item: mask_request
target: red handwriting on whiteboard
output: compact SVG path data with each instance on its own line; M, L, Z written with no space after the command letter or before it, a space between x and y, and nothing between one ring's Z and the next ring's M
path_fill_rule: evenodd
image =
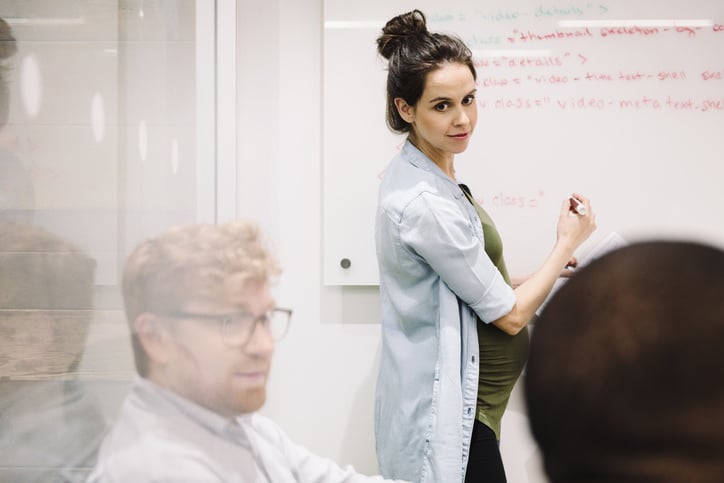
M600 33L601 37L618 36L625 35L630 36L635 35L648 36L655 35L660 33L660 29L655 27L646 27L632 26L630 27L615 27L601 28Z
M506 78L500 78L489 77L482 79L478 80L477 85L484 87L496 87L505 86L509 85L509 80Z
M720 111L724 110L724 98L722 99L706 99L702 101L700 109L703 112L705 112L713 110Z
M473 62L476 68L482 68L487 69L492 67L499 68L531 68L554 67L563 67L566 62L573 62L578 65L587 63L588 58L579 52L575 56L570 52L565 52L561 55L538 57L511 57L505 56L490 58L483 57L479 58L474 58Z
M525 75L509 77L501 76L489 76L476 80L476 86L489 89L522 85L527 83L534 84L546 84L550 85L565 84L572 82L587 81L585 82L604 81L611 82L615 81L628 82L635 82L648 80L671 81L688 81L688 75L686 70L668 70L654 73L637 71L630 72L619 71L618 73L587 71L583 74L576 75L554 74L546 73L535 75ZM702 80L724 79L724 71L706 71L701 74Z
M709 71L705 71L701 73L701 76L704 81L713 80L723 80L724 78L724 71L719 71L713 72Z
M674 33L684 35L690 37L696 37L698 33L704 27L696 26L678 26L663 28L633 25L629 26L605 27L599 29L598 36L602 38L619 37L631 37L635 36L644 37L649 37L667 33ZM528 43L533 42L577 38L594 37L594 34L589 27L573 30L566 30L562 31L557 29L553 31L537 32L531 30L521 31L513 29L511 34L507 38L508 42L512 44L517 43ZM724 25L720 24L715 24L711 27L713 32L719 32L724 31Z
M538 41L551 40L562 40L574 38L593 37L591 30L587 27L586 28L567 31L562 31L558 30L539 33L528 30L523 32L513 29L513 35L507 38L509 43Z
M584 96L577 98L572 98L569 100L557 99L556 104L560 109L565 110L585 109L604 110L606 107L606 100L599 98L591 98Z
M560 97L513 97L509 98L503 97L490 101L478 100L480 108L493 108L501 110L528 110L551 107L563 111L603 111L611 109L628 110L661 110L666 109L674 111L692 111L697 110L702 112L719 111L724 111L724 98L711 98L695 99L690 97L682 98L675 98L670 95L665 98L660 98L644 95L639 97L629 98L619 98L609 99L598 97L583 96L566 98Z
M538 193L511 193L502 191L495 193L488 197L492 206L497 207L523 209L534 209L539 207L541 199L543 198L544 194L543 190L538 190Z
M510 98L503 97L495 99L495 100L489 104L496 109L503 109L522 110L545 106L551 104L551 98L547 96L534 98L526 98L522 97ZM487 103L479 104L483 109L488 105Z
M561 56L533 57L514 57L503 56L494 58L478 58L474 59L474 65L479 68L500 67L514 68L517 67L558 67L563 65L563 60ZM565 57L571 54L565 53L564 56Z

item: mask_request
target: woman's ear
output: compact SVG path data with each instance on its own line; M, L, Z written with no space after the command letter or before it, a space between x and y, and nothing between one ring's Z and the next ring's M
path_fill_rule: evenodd
M141 313L135 320L133 325L136 336L152 365L163 365L168 361L169 355L169 337L168 330L164 323L157 315L149 313Z
M400 98L395 98L394 103L396 107L398 112L404 121L412 124L414 120L414 108L407 103L404 99Z

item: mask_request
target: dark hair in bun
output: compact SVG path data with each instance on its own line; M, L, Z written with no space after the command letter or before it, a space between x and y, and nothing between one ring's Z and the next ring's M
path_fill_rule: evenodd
M439 68L443 63L460 63L468 66L474 78L477 78L470 49L456 36L428 32L425 15L419 9L407 13L396 16L387 22L377 40L377 52L388 61L386 120L389 127L393 132L404 133L411 131L411 125L402 119L394 103L395 98L402 98L411 106L415 105L422 95L427 74Z

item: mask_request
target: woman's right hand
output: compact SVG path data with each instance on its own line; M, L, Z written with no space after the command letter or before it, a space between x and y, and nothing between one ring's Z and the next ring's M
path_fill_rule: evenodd
M570 199L566 198L561 206L557 229L557 242L567 244L573 251L581 244L595 231L596 227L595 220L596 216L591 207L589 199L575 192L573 196L584 204L585 208L585 215L581 215L571 209L571 203Z
M578 194L572 195L584 204L586 216L571 211L571 201L567 198L561 206L557 230L557 240L552 252L546 259L542 266L525 281L515 288L516 302L511 311L507 314L492 322L497 327L510 335L515 335L535 316L535 312L549 294L555 282L561 274L561 270L568 264L577 263L573 257L573 252L595 231L595 216L588 199Z

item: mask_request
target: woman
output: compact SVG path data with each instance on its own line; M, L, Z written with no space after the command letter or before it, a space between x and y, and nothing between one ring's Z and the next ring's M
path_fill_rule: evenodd
M381 183L376 224L376 241L380 278L383 340L376 398L376 444L381 471L385 476L420 482L493 482L506 481L499 450L500 422L511 391L524 365L528 344L527 325L580 244L595 230L595 216L586 197L575 195L586 207L585 216L572 212L570 200L562 202L557 229L557 241L545 262L533 275L513 290L502 255L502 242L490 217L478 206L469 190L455 179L454 156L466 150L477 121L476 74L469 49L456 37L428 32L424 14L417 10L390 19L377 41L379 53L388 60L387 101L387 124L393 131L409 135L400 153L392 160Z

